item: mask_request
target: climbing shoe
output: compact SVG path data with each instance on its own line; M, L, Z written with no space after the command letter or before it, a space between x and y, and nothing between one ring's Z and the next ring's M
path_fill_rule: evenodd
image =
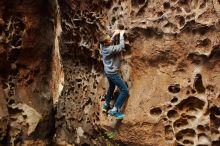
M111 110L108 111L109 115L110 115L116 118L117 119L122 119L126 116L125 115L119 112L115 111L111 109Z
M103 105L102 110L106 112L107 111L110 109L110 105L105 102Z

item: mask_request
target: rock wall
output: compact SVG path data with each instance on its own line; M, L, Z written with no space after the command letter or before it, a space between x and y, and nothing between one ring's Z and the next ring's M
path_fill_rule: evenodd
M0 137L1 145L17 146L20 145L45 145L53 134L54 128L53 103L52 94L50 89L51 69L51 61L54 44L55 32L54 34L55 3L52 1L37 0L39 1L29 0L24 1L20 0L15 1L11 0L1 0L0 5L0 102L1 100L0 117Z
M72 145L80 145L85 146L89 145L106 146L110 145L149 146L220 146L220 141L220 105L219 101L220 95L220 78L219 74L220 70L220 4L219 0L102 0L58 0L50 1L36 0L17 1L9 0L1 0L0 5L0 108L0 145L34 145L38 146L49 145L67 146ZM126 50L122 55L121 73L129 88L129 96L123 108L126 117L121 121L116 120L101 111L102 103L100 97L104 96L108 86L106 79L103 75L103 68L98 41L100 34L104 32L111 34L115 28L126 29ZM117 98L117 90L113 98ZM50 143L53 137L54 143Z
M92 46L96 43L97 45L97 38L93 35L97 36L96 32L98 27L96 21L100 19L97 17L95 12L90 12L88 9L90 8L94 10L98 8L89 4L87 6L85 2L75 1L57 1L59 2L61 18L61 25L62 27L60 52L62 60L64 75L64 87L62 92L59 98L57 106L56 123L56 132L55 139L57 144L61 145L74 144L83 145L95 143L98 136L98 129L96 129L94 124L99 117L99 108L97 90L97 86L100 80L102 68L103 68L101 60L98 49L94 50Z
M219 28L220 2L216 0L165 0L161 1L157 0L136 0L126 1L122 0L78 1L65 0L59 2L62 23L61 24L63 31L61 36L62 40L61 55L63 60L64 70L64 88L59 100L57 107L57 122L56 124L58 141L63 144L92 145L111 145L112 140L118 145L163 146L167 145L184 146L207 146L211 145L216 146L220 144L219 137L219 92L220 84L219 69L220 51ZM101 107L102 103L98 97L104 95L107 88L107 82L102 73L103 72L98 49L98 31L106 29L109 34L116 28L126 29L126 51L123 56L122 74L128 85L130 90L130 95L124 107L125 119L118 121L101 112Z

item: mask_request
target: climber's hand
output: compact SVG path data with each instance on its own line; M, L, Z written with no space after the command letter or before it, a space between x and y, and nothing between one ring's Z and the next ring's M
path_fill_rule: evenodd
M120 32L119 28L118 30L117 28L114 32L115 35L119 34Z
M125 31L126 30L122 30L121 29L120 34L124 35Z
M113 39L114 37L115 36L120 33L120 30L118 29L116 29L113 34L112 37Z

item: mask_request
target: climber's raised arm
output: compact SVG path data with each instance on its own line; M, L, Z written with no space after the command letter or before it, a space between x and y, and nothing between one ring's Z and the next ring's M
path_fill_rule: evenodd
M109 48L107 49L110 54L118 53L122 51L122 48L123 50L125 46L124 41L124 31L121 31L120 34L120 43L117 45L112 45L111 47L107 47Z

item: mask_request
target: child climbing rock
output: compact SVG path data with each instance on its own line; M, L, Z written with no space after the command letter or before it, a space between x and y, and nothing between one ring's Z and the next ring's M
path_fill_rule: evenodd
M120 53L124 48L125 47L124 40L124 30L116 30L113 35L112 38L116 35L120 33L120 43L117 45L112 44L112 40L108 34L105 34L100 37L100 44L101 52L103 57L104 71L106 77L107 77L109 84L109 89L108 89L105 102L103 106L103 110L106 111L112 116L116 117L118 119L123 119L125 115L119 112L125 100L128 96L128 88L126 84L119 74L120 62L121 62ZM120 93L112 109L110 109L110 102L114 92L116 86L120 89Z

